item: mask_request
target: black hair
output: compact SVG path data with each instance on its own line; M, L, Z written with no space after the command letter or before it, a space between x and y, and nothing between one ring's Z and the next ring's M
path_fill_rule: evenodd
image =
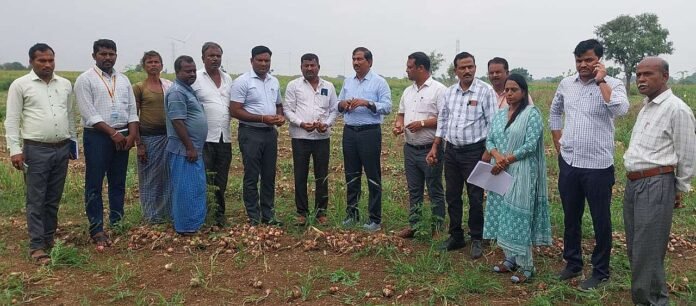
M218 48L221 52L222 53L223 53L223 49L222 48L218 43L212 42L205 42L202 47L202 49L201 54L204 55L207 50L212 47Z
M574 51L574 56L579 57L586 52L592 49L597 57L602 58L604 52L604 48L598 40L594 39L590 39L579 42Z
M355 55L355 53L359 52L363 52L364 57L368 62L372 62L373 58L372 52L368 49L364 47L358 47L353 50L352 54Z
M528 84L523 76L519 74L513 73L507 77L506 81L512 81L516 82L521 89L523 96L519 106L514 112L511 117L506 124L505 129L506 129L514 122L516 118L529 104Z
M260 45L262 46L257 46L253 48L252 47L251 54L252 58L260 54L267 53L272 56L272 52L271 51L268 47L264 46Z
M111 49L115 51L117 51L116 44L115 42L109 39L98 39L100 40L96 40L93 44L93 53L96 54L99 50L101 48Z
M422 65L428 72L430 72L431 64L430 58L423 52L414 52L408 56L408 59L413 59L414 61L415 66L417 67Z
M462 59L467 58L471 58L474 62L475 65L475 59L473 55L467 52L462 52L458 54L457 54L454 59L453 64L456 69L457 66L457 62Z
M301 56L301 63L304 61L316 61L317 64L319 64L319 60L317 55L312 53L307 53Z
M507 60L503 58L499 57L494 57L494 58L488 61L488 66L489 68L491 64L502 64L504 68L505 71L509 71L509 66Z
M44 52L48 50L50 50L55 56L55 53L53 49L48 45L44 43L36 43L36 44L32 46L29 50L28 54L29 54L30 61L32 61L36 58L35 53L38 51Z
M161 63L163 64L163 61L161 56L157 51L151 50L146 52L145 52L141 60L141 65L144 66L145 64L146 59L150 57L158 57Z
M182 64L183 62L190 63L195 63L192 57L185 55L181 55L183 56L180 56L175 60L174 65L175 73L178 73L181 69Z

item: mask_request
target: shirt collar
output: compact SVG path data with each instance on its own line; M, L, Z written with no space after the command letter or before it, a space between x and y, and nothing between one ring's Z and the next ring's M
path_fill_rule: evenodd
M252 79L253 78L256 78L260 80L265 82L266 81L271 79L272 78L272 74L271 76L270 72L266 74L266 78L265 79L261 79L256 73L253 69L250 71Z
M372 79L372 75L373 73L371 69L370 69L367 74L366 74L362 80L368 80ZM357 74L353 77L355 80L362 81L358 79Z
M188 91L192 93L194 92L194 91L191 86L178 79L175 79L175 83L184 88Z
M476 78L474 78L471 84L467 90L463 90L459 81L458 80L456 85L457 87L457 91L460 92L464 93L469 91L473 93L477 92L476 91L477 82L480 81Z
M323 87L325 81L321 78L319 76L319 80L317 88L319 88ZM303 83L307 84L307 85L311 86L311 85L307 79L303 77L302 78Z
M34 81L38 80L43 81L35 72L32 68L29 73L30 78ZM56 73L52 74L51 79L49 82L55 80L55 74Z
M423 83L423 87L419 88L422 89L428 87L430 87L432 84L433 80L432 76L428 76L430 77ZM416 83L414 81L412 85L415 90L418 91L419 89Z
M94 68L96 72L101 74L103 76L109 77L113 77L117 73L115 69L113 67L112 70L112 74L110 75L105 72L95 65Z
M580 79L579 74L580 73L576 73L575 76L574 82L579 82L584 85L593 84L593 79L591 79L586 82L584 82Z
M659 105L660 104L665 101L673 95L672 90L670 89L668 89L656 97L651 101L648 101L648 100L647 96L644 100L644 104L645 103L651 102Z

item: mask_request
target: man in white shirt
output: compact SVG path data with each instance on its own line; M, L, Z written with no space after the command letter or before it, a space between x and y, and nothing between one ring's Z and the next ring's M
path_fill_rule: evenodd
M84 132L83 136L85 161L85 202L86 212L89 222L89 232L92 239L97 245L99 251L111 244L103 229L103 210L102 187L105 173L108 180L108 192L110 213L109 220L111 225L117 224L124 215L124 200L129 151L139 137L137 107L133 90L128 77L114 69L117 56L116 44L112 40L101 39L94 42L92 55L96 65L82 74L76 79L75 90L77 104L80 110Z
M438 150L439 155L438 160L432 167L426 163L426 156L432 147L437 126L437 117L440 108L438 104L447 87L431 77L430 69L431 61L424 52L415 52L408 56L406 73L409 79L415 83L405 89L401 98L393 132L396 135L405 134L406 143L403 148L404 152L404 164L408 186L410 207L409 218L409 226L396 234L403 238L410 238L414 237L416 225L420 220L424 195L424 186L428 185L428 193L431 201L432 223L433 234L439 230L445 218L445 203L442 182L442 149Z
M72 108L69 98L73 88L68 80L54 74L54 50L46 44L38 43L29 49L29 62L32 69L28 74L13 81L8 92L5 126L7 143L9 148L12 165L17 169L25 171L27 229L30 237L29 254L36 264L45 265L51 262L48 253L54 244L54 236L57 225L57 214L67 173L69 158L75 158L76 146L71 146L76 140L76 136Z
M307 192L307 179L309 168L310 156L314 161L314 175L316 184L315 205L315 213L318 223L322 224L326 223L326 211L328 204L328 171L330 151L330 128L333 124L338 113L336 92L333 84L320 78L319 73L320 67L317 55L309 53L301 57L301 71L303 76L288 83L283 104L284 113L290 124L289 128L292 144L295 187L295 202L298 215L296 220L298 225L305 225L309 214Z
M636 81L639 92L646 96L643 107L637 117L627 151L624 155L624 163L628 179L625 190L623 214L626 234L627 250L632 273L631 288L633 303L639 305L669 305L669 292L665 281L664 260L672 222L673 208L679 202L680 194L691 191L691 181L695 174L696 164L696 140L694 115L690 107L672 93L667 84L669 77L669 64L659 57L649 57L644 59L636 67Z
M227 222L225 216L225 191L227 186L229 169L232 157L230 130L229 93L233 80L229 75L220 69L223 51L220 45L214 42L205 42L202 48L202 59L205 67L197 71L196 81L192 86L199 101L203 106L207 118L208 132L203 151L203 158L207 172L213 174L207 176L208 184L217 187L214 193L217 206L215 210L215 221L217 226L225 226Z

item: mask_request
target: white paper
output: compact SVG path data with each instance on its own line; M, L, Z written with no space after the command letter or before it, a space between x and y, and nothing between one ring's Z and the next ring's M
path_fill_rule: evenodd
M486 190L495 192L503 196L509 189L515 179L509 173L502 171L497 175L493 175L491 172L493 165L482 161L479 161L466 181L480 187Z

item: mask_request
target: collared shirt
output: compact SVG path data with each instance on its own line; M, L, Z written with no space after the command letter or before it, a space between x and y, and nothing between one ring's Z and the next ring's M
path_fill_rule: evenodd
M338 102L335 88L333 84L320 78L316 90L303 76L289 82L286 88L283 104L284 113L290 124L289 131L291 138L308 139L324 139L329 138L330 132L330 127L326 132L322 133L315 130L308 132L299 126L304 122L309 123L319 121L332 127L339 111L337 107Z
M630 172L650 169L661 166L676 166L676 186L679 191L686 192L691 190L691 179L695 176L696 162L696 124L693 112L681 99L674 95L670 89L664 92L651 101L645 98L643 107L638 115L633 129L629 146L624 156L624 163L626 170Z
M438 117L442 95L447 91L447 87L430 76L419 89L415 83L405 89L400 100L398 114L404 114L404 126L414 122ZM436 127L434 128L424 128L414 133L410 132L408 129L404 129L406 142L413 145L423 145L432 144L435 137Z
M233 80L229 75L221 70L219 72L221 76L221 83L219 88L204 68L197 71L197 78L192 87L200 103L202 104L206 114L208 127L207 142L219 143L222 134L222 141L226 143L231 142L230 131L230 111L229 113L230 90Z
M75 127L72 110L73 106L69 99L72 89L70 81L54 74L51 80L47 83L40 79L32 69L28 74L13 81L9 88L7 99L7 104L5 126L7 143L11 156L22 153L22 139L51 143L55 143L69 138L76 141Z
M354 98L363 99L374 103L376 108L376 113L366 107L359 107L349 112L343 112L344 119L346 125L356 126L376 124L381 124L383 121L383 116L389 114L392 106L391 99L391 92L389 86L384 78L370 70L361 81L356 76L345 79L340 93L338 99L341 101Z
M138 121L137 108L134 95L131 84L127 76L114 70L112 74L110 75L102 71L96 66L82 73L77 79L74 90L76 95L77 104L82 117L81 121L83 126L90 128L95 124L100 122L104 122L113 128L125 129L129 123Z
M201 154L206 138L208 129L207 124L206 115L202 105L196 97L193 89L188 85L177 79L165 95L165 109L167 117L167 129L168 141L166 151L181 155L186 155L186 148L176 132L173 125L172 120L184 120L188 135L195 149Z
M490 124L494 115L497 110L497 100L496 95L492 87L488 84L474 77L474 80L467 90L462 90L459 82L451 86L447 89L442 97L440 112L438 118L436 137L440 137L456 146L461 146L480 142L486 139Z
M230 101L241 103L243 108L249 113L259 115L276 115L276 106L281 104L280 88L279 81L275 77L267 73L265 79L261 79L253 70L243 74L234 80L230 90ZM242 123L253 126L262 127L268 127L269 125L259 122L249 122L239 121Z
M623 82L615 78L609 77L604 78L612 90L609 103L605 102L598 85L593 80L585 83L580 80L579 75L563 78L559 85L551 105L549 121L551 131L563 130L560 141L561 155L565 162L573 167L593 169L605 169L614 164L614 118L627 114L629 103ZM565 125L561 118L565 114Z

